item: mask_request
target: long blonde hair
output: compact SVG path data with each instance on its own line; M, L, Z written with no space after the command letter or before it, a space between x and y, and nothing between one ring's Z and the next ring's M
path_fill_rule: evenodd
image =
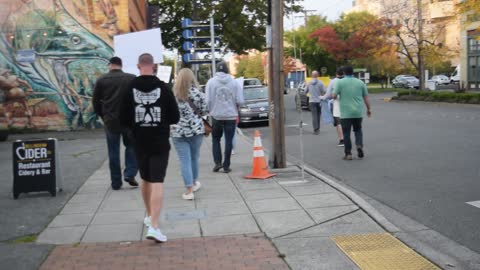
M192 86L198 88L198 83L192 70L188 68L182 68L179 72L176 79L174 86L174 93L176 97L179 101L183 101L183 102L187 100Z

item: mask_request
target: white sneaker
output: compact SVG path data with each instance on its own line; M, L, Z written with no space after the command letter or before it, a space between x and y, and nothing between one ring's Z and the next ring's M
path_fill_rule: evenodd
M167 237L159 230L161 229L156 229L152 227L149 227L146 237L146 239L152 240L158 243L161 242L165 242L167 241Z
M197 192L201 187L201 183L198 181L197 180L192 188L193 192Z
M182 198L185 200L193 200L194 198L195 197L193 192L187 194L186 193L182 194Z
M151 227L151 218L152 217L148 216L144 218L144 225L147 227Z
M232 150L231 154L234 155L235 155L235 150Z

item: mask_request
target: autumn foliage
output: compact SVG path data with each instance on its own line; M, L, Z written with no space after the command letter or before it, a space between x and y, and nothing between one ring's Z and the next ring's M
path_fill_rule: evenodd
M350 33L340 33L333 27L329 25L321 28L313 32L309 37L317 40L318 44L324 48L328 53L332 55L337 62L342 63L348 62L354 59L362 59L380 55L384 52L390 52L394 44L391 38L396 30L396 26L393 26L390 20L382 18L380 19L375 19L365 25L358 27L358 29Z

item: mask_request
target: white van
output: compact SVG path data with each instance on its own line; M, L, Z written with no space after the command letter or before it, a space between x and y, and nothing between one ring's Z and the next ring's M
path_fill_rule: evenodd
M454 72L452 74L450 78L450 82L453 83L459 83L460 79L460 65L457 65Z

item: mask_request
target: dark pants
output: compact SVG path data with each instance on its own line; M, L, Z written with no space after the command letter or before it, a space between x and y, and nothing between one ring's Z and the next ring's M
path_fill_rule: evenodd
M341 119L341 124L343 132L344 137L345 153L347 155L351 155L352 146L351 137L351 131L353 125L353 129L355 136L355 141L357 148L359 148L363 147L363 141L362 122L362 118L350 118L346 119Z
M118 133L111 132L106 130L107 145L108 147L109 163L112 186L114 188L120 188L122 185L122 177L120 157L120 141L123 137L123 143L126 147L125 152L125 168L123 173L125 179L131 179L135 177L138 171L133 144L129 139L126 131Z
M212 149L214 161L216 165L222 165L222 152L220 142L224 132L225 134L225 147L223 167L225 169L230 169L230 161L232 149L232 141L235 133L236 127L236 120L217 120L213 119L212 144Z
M314 131L318 131L320 128L321 109L321 107L320 103L315 102L311 102L310 104L310 108L312 115L312 121L313 129Z

